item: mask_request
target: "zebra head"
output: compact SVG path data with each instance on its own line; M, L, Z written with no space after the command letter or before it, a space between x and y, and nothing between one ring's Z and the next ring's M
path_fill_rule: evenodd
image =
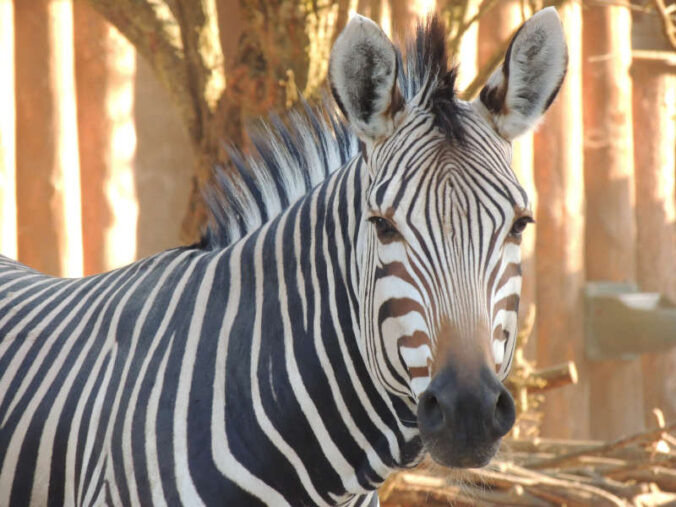
M521 283L520 240L524 228L533 221L527 196L511 169L511 140L533 126L552 102L566 73L567 51L562 26L554 8L538 12L522 26L511 43L502 66L494 72L476 100L467 103L454 97L455 69L447 69L444 29L435 18L419 29L415 44L408 48L405 66L397 50L378 26L366 18L355 16L338 38L332 51L329 74L332 92L342 112L361 141L366 192L358 241L360 323L364 353L372 375L397 399L403 399L417 419L415 428L434 460L449 466L482 466L489 461L516 418L513 399L501 383L508 373L514 348Z

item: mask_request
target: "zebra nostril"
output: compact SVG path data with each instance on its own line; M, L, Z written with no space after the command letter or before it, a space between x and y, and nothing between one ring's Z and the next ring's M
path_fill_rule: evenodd
M443 411L436 396L426 391L422 396L419 403L419 418L422 424L430 431L436 431L442 428L444 424L444 416Z
M510 394L503 388L498 397L495 405L494 420L494 428L499 437L504 436L512 427L515 421L515 407L514 402Z

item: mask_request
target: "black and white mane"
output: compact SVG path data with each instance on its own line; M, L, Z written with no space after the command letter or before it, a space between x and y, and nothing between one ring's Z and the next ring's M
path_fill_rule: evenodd
M204 191L209 216L207 228L200 244L207 249L224 248L279 214L359 153L358 139L348 126L331 100L327 97L318 105L311 105L304 101L284 115L271 115L267 121L260 121L247 130L253 149L253 153L245 155L234 146L228 149L233 169L216 168L214 180ZM417 27L415 39L408 43L405 62L398 49L398 84L406 102L415 104L418 93L428 102L424 106L434 113L437 126L451 139L461 139L462 133L460 122L461 111L457 105L454 87L457 68L449 66L446 48L446 32L443 23L437 17L433 17Z

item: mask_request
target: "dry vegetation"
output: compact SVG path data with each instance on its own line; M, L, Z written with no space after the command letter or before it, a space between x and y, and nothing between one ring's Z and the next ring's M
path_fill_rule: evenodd
M543 506L555 505L638 506L673 505L676 500L676 423L609 443L543 439L505 440L499 457L487 468L453 472L450 476L448 470L426 462L417 470L401 472L389 478L380 491L381 504L385 506L409 506L425 504L433 506L489 504Z

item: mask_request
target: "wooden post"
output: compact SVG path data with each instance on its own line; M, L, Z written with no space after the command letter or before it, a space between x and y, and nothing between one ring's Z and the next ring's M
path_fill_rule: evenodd
M673 53L653 51L635 51L632 64L634 130L636 177L637 265L637 281L642 290L662 293L676 303L676 191L674 178L676 137L674 119L676 115L676 58ZM676 386L673 381L673 375L676 370L676 349L662 354L646 354L642 357L643 373L644 414L646 426L655 425L654 408L660 408L668 421L676 421Z
M479 27L477 54L478 68L481 69L489 62L495 51L504 46L505 42L510 40L523 21L521 0L505 0L497 3L480 18ZM523 278L519 314L519 323L524 321L531 307L535 303L536 284L535 251L535 240L537 227L528 227L524 233L521 245ZM513 146L512 166L519 181L526 191L531 201L533 211L537 208L537 198L533 170L533 133L528 133L514 141ZM532 339L528 341L527 357L535 357L536 340Z
M74 7L79 149L82 179L84 274L91 274L109 270L134 261L136 257L136 232L138 209L135 192L133 163L136 147L136 133L133 121L134 103L135 51L131 44L86 3L78 2Z
M64 276L80 276L82 272L82 249L80 184L78 154L73 59L72 4L70 0L33 0L15 2L16 44L17 148L18 251L20 261L48 274Z
M14 10L12 1L2 1L0 5L0 103L2 107L0 115L0 254L16 259L17 253L16 180L15 135L15 87L14 64Z
M568 438L586 438L589 432L588 388L584 358L583 310L584 256L584 202L582 166L583 160L582 148L581 59L581 8L579 3L571 2L563 5L559 10L568 43L569 59L567 76L557 98L551 106L534 138L535 182L538 194L536 213L537 229L536 245L537 333L537 364L541 369L570 359L576 363L580 375L578 384L547 393L543 407L544 413L542 432L544 436Z
M585 160L584 166L587 219L585 252L587 279L593 281L631 282L635 280L636 246L636 230L634 214L634 179L630 67L631 61L631 15L628 8L614 5L586 7L583 12L583 68ZM624 361L620 360L596 361L589 365L591 437L598 439L613 439L643 429L643 407L641 361L637 359Z

